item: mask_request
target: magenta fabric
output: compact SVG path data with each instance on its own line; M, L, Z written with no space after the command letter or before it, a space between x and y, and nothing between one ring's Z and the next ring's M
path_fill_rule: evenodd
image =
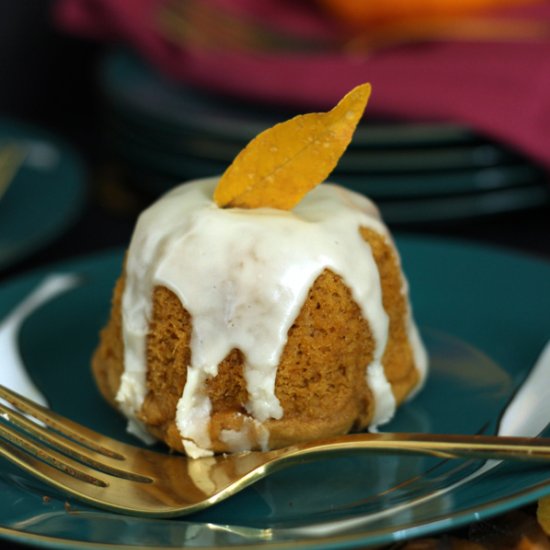
M164 0L58 0L54 14L59 27L76 34L131 46L162 71L179 80L210 90L246 99L307 109L329 108L355 85L367 81L374 87L366 116L387 117L416 121L443 121L464 124L517 149L550 169L550 40L533 42L444 42L395 47L369 54L332 51L278 53L223 51L178 47L161 35L156 27L157 11ZM334 38L341 30L308 6L308 2L296 0L202 0L217 3L220 7L259 18L288 32L316 38ZM514 16L548 22L550 30L550 1L512 12Z

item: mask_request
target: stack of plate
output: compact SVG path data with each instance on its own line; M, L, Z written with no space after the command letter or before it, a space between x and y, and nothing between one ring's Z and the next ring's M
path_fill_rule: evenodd
M377 202L388 223L417 223L466 218L539 206L549 201L550 190L543 171L525 159L502 146L481 137L461 126L437 123L421 124L415 123L375 122L367 120L361 123L350 146L330 179L369 196ZM261 131L296 114L214 96L170 81L135 56L123 51L107 55L102 65L100 83L106 103L106 136L109 149L114 158L124 166L134 185L158 195L178 182L193 178L221 174L246 143Z

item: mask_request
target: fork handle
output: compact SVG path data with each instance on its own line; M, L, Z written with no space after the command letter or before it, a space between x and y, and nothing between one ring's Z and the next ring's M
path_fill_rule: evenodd
M338 452L363 452L387 454L431 455L440 458L490 459L524 461L550 461L550 438L539 438L475 435L455 435L408 433L360 433L335 437L319 441L309 442L287 448L285 454L287 458L317 454L332 454Z

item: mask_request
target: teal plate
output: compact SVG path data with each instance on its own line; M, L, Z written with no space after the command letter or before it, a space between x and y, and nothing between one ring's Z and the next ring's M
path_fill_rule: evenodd
M254 105L249 102L230 100L221 96L211 95L202 90L197 90L173 81L162 75L137 56L126 51L117 51L107 54L100 68L99 79L100 88L112 109L152 129L154 134L158 128L176 135L181 133L195 135L206 135L247 142L263 130L296 114L292 112L266 109L265 105ZM371 121L359 126L354 137L354 144L365 146L415 146L431 144L470 143L478 138L471 130L460 125L439 123L396 123Z
M331 178L349 188L356 191L367 195L375 200L388 200L419 199L437 196L454 198L462 194L475 194L521 187L537 184L547 185L548 176L539 168L525 163L519 163L503 166L463 170L423 172L404 175L391 174L383 175L366 173L360 176L345 174L336 169Z
M413 171L451 170L495 166L521 161L519 156L495 144L481 141L474 141L470 143L454 145L396 147L363 147L354 140L338 164L338 170L353 173L375 172L388 173L406 173ZM173 165L181 155L229 165L245 145L246 141L225 140L195 133L175 135L160 128L145 127L133 120L125 120L121 113L115 112L106 122L106 133L111 144L127 149L131 153L139 155L143 154L164 159L170 159ZM370 127L367 121L364 129L367 133ZM372 132L376 133L376 127L372 126Z
M186 547L209 548L346 548L369 547L454 528L527 504L550 492L550 476L546 468L503 464L472 482L460 483L479 467L479 463L420 458L350 456L303 465L272 475L232 498L202 512L176 520L147 520L109 513L74 502L18 472L6 462L0 462L0 537L45 548L177 548ZM410 237L397 239L413 293L415 312L430 351L432 370L424 390L401 409L386 430L467 433L494 432L502 410L527 373L550 334L550 266L548 262L470 244ZM82 283L33 312L24 323L19 334L20 352L29 372L54 409L107 434L129 441L122 419L101 400L91 378L89 363L99 330L107 318L112 287L121 267L121 250L61 264L18 278L0 288L0 319L4 316L49 274L56 272L79 273Z
M350 178L335 171L331 180L374 199L381 211L386 222L390 225L404 224L411 225L464 220L531 209L547 204L550 200L550 187L537 168L520 165L466 172L432 174L423 178L417 174L409 179L386 176L365 176L361 178ZM157 196L167 191L180 182L203 177L219 175L224 169L209 162L200 163L195 159L186 161L183 157L179 161L178 171L164 171L152 166L142 158L120 164L121 172L131 185L150 195Z
M69 146L57 138L42 130L12 120L0 119L0 146L10 143L20 146L24 156L23 162L5 193L0 199L0 269L4 268L45 246L65 231L76 218L84 204L85 192L85 173L79 157Z
M391 225L404 224L412 226L419 224L461 221L538 208L548 203L550 199L550 189L546 182L540 182L516 186L517 187L470 193L453 196L430 197L398 200L379 200L377 204L386 222Z
M405 174L399 168L392 172L378 172L350 173L345 171L345 160L361 154L347 151L330 179L358 192L363 193L377 201L405 201L430 198L436 196L448 199L443 201L451 204L457 195L468 195L471 203L475 203L473 212L478 210L477 205L488 201L478 200L476 195L491 192L497 192L537 186L537 192L525 192L518 195L529 196L528 202L540 204L547 195L547 177L541 169L527 162L519 161L512 163L447 170L438 170L427 167L422 171L415 171ZM217 175L224 172L229 163L186 154L182 151L178 153L157 149L137 143L136 139L123 139L111 132L108 141L119 162L138 172L139 178L131 183L154 193L164 192L180 181ZM430 221L430 216L439 214L437 209L419 207L409 206L410 211L419 211L413 217ZM509 211L508 205L514 206L514 201L501 201L495 200L495 211ZM450 209L446 207L439 217L446 217ZM517 208L523 208L526 201L520 200ZM463 214L464 209L461 205L456 211ZM395 209L396 215L392 215L391 222L398 216ZM396 158L395 167L400 166ZM506 207L499 210L498 205Z

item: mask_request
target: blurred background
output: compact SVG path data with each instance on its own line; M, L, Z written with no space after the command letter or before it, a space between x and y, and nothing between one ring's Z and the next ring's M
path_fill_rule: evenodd
M220 174L239 150L260 131L297 113L331 108L352 86L369 80L374 93L354 140L330 179L374 198L392 230L476 240L550 256L549 222L550 118L550 5L544 0L401 1L307 0L118 0L0 0L0 279L52 261L127 244L138 212L172 185L192 178Z

